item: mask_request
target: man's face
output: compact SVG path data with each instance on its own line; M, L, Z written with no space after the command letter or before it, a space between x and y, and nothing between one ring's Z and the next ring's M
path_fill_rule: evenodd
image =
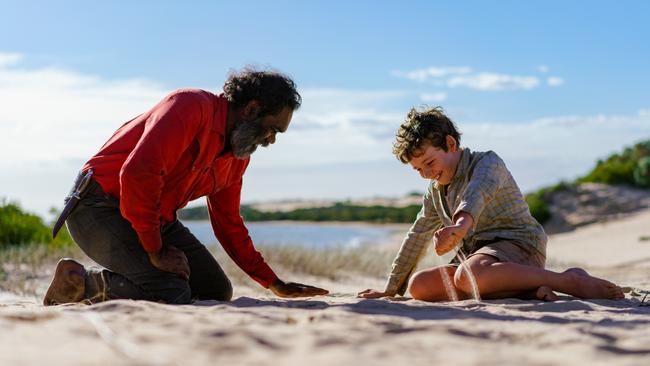
M234 129L231 136L230 141L233 153L237 158L242 159L248 158L260 145L265 147L276 142L276 133L282 133L287 130L292 117L293 111L290 107L286 107L277 114L260 117L242 117L241 121Z
M449 148L445 151L428 144L420 148L420 153L417 157L413 157L409 163L420 174L422 178L436 180L439 185L448 185L453 179L459 159L458 150L455 145Z

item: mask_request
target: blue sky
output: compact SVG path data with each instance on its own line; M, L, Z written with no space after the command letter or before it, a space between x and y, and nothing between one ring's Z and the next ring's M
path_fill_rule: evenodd
M296 198L350 198L398 194L423 189L426 184L389 154L394 131L411 105L442 105L464 132L462 144L478 150L494 149L504 158L524 192L585 173L596 159L650 136L650 26L647 21L650 6L646 1L606 2L415 2L345 1L309 2L270 1L188 3L157 1L88 3L84 2L0 2L0 195L21 202L26 208L41 213L58 205L77 169L121 123L142 112L176 87L199 87L218 92L227 72L247 64L268 65L292 75L305 99L286 136L281 136L274 147L257 152L245 178L244 201Z

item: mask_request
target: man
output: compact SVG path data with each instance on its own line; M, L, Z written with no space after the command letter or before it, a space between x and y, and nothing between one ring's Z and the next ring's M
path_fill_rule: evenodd
M211 222L216 236L227 253L251 278L281 297L300 297L326 294L327 290L296 283L287 283L279 279L256 250L239 213L242 179L251 155L259 145L267 146L275 142L277 134L287 131L293 113L300 105L301 99L291 79L279 73L246 68L229 76L220 95L197 89L183 89L173 92L150 110L124 124L83 167L59 221L65 221L73 239L89 257L106 269L85 268L73 259L63 259L59 261L51 284L44 298L45 305L85 301L93 303L113 299L141 299L176 304L190 303L194 299L231 300L232 287L227 277L209 251L177 220L176 211L192 200L206 195Z

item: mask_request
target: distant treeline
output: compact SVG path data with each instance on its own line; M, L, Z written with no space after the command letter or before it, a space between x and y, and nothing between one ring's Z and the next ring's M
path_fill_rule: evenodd
M247 221L317 221L360 221L382 223L408 223L414 220L421 207L420 205L412 205L404 207L370 206L361 206L340 202L328 207L302 208L284 212L270 212L260 211L248 205L242 205L240 211L243 218ZM181 210L179 214L179 218L187 220L203 220L208 218L207 206L201 206Z

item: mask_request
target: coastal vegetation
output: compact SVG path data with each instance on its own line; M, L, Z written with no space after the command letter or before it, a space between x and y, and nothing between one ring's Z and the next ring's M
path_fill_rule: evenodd
M71 244L72 240L64 225L55 240L51 238L52 227L46 224L41 217L23 210L18 203L8 201L4 199L0 201L0 249L10 246L23 245L44 244L54 246L65 246Z
M650 188L650 140L644 140L630 147L624 148L622 152L613 154L602 160L598 160L595 167L585 175L573 181L564 181L552 186L542 188L525 196L532 215L542 224L546 223L551 217L550 202L554 193L571 190L583 183L600 183L610 185L624 185L632 187L646 189Z

